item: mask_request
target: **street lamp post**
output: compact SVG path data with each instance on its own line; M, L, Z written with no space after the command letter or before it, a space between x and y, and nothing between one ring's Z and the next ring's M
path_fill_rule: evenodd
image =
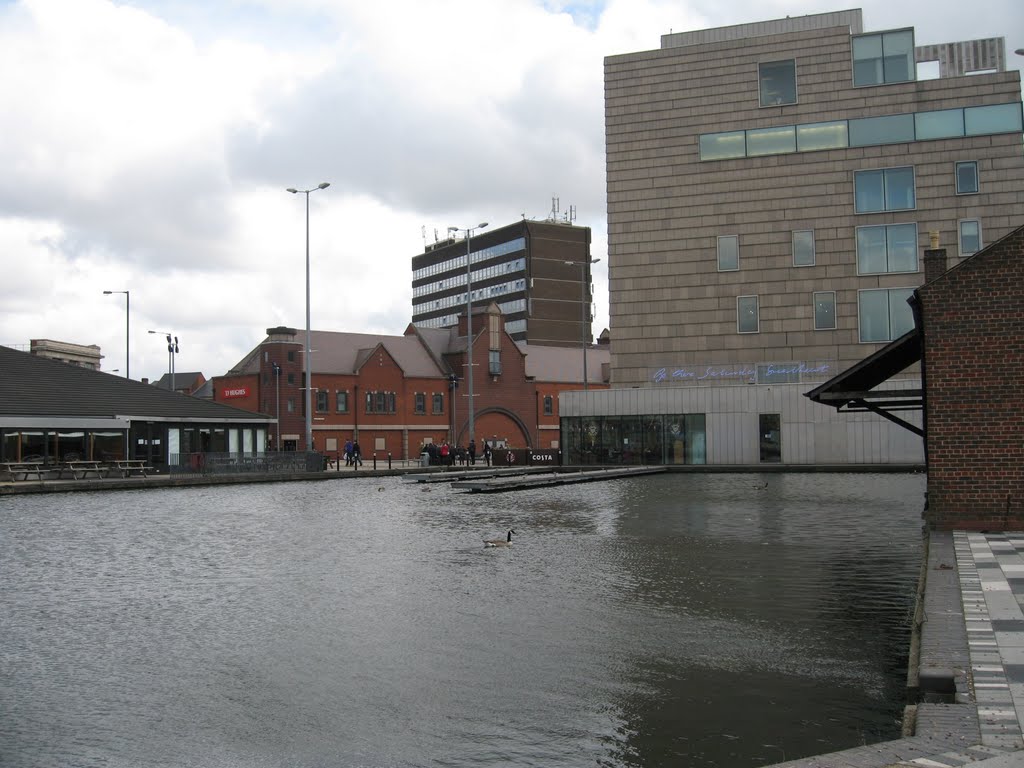
M598 263L601 259L589 259L582 262L565 261L565 265L583 265L583 282L581 288L581 334L583 357L583 389L588 390L587 349L589 345L587 326L590 319L589 305L590 265Z
M467 317L467 370L466 377L468 392L468 408L467 415L468 431L467 442L474 439L475 428L474 423L473 355L472 314L472 301L471 296L472 290L471 267L471 239L473 231L487 227L489 222L482 222L475 227L462 229L457 227L449 226L448 232L464 232L466 239L466 256L467 262L466 269L467 291L466 307ZM456 442L458 442L458 437L456 433Z
M122 294L126 295L126 359L125 363L126 367L126 378L130 378L130 365L129 361L130 355L130 290L118 291L103 290L103 295Z
M175 355L179 352L178 341L178 337L174 336L172 341L172 332L148 330L148 334L161 334L166 336L169 359L170 389L172 392L176 391L175 382Z
M309 242L309 194L314 191L325 189L330 186L330 182L322 182L317 187L304 190L293 188L287 188L286 191L294 194L303 193L306 198L306 232L305 255L306 307L305 372L305 433L306 451L312 450L312 412L311 389L311 358L310 303L310 265Z

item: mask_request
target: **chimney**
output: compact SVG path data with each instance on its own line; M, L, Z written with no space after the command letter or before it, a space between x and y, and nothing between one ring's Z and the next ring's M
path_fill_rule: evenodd
M939 232L934 230L929 233L930 247L924 251L924 260L925 282L926 284L940 277L947 269L947 256L946 249L939 247Z

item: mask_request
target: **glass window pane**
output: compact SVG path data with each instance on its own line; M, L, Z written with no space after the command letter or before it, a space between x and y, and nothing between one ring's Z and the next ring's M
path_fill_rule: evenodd
M816 292L813 294L814 312L814 330L836 329L835 301L835 292Z
M904 224L902 225L891 225L886 227L888 256L887 272L918 272L917 257L917 224Z
M890 340L889 327L888 292L884 290L865 290L859 292L858 301L859 306L860 342L881 342Z
M855 195L855 209L857 213L885 211L884 186L883 170L872 170L870 171L858 171L854 173Z
M857 248L858 274L882 273L886 271L887 262L886 251L887 247L886 236L886 229L884 226L862 227L857 229Z
M761 462L769 462L774 463L781 462L781 419L780 414L759 414L759 442L760 448L759 453Z
M852 38L852 52L855 86L883 84L882 49L882 35L866 35Z
M913 80L915 76L914 61L914 42L912 30L903 30L901 31L885 33L882 37L884 82L888 83L905 82Z
M794 266L813 266L815 263L815 255L813 230L793 231L793 260Z
M882 117L855 119L849 121L849 140L850 146L865 146L915 141L914 114L903 114Z
M848 144L848 135L847 122L845 121L825 122L815 123L797 126L797 151L811 151L840 148L846 148Z
M769 106L796 103L796 81L795 60L784 61L759 64L760 102L761 106Z
M1020 102L1009 104L965 108L965 128L967 136L981 135L1022 131L1022 107Z
M915 134L917 140L924 140L957 137L964 136L964 109L951 109L945 110L915 113Z
M745 157L745 131L733 131L721 133L701 135L699 140L700 154L700 160L713 160Z
M776 154L791 153L796 151L795 126L785 126L776 128L752 129L747 131L747 156L753 156Z
M898 338L914 328L914 323L912 309L908 301L913 293L913 289L892 289L888 291L890 310L890 323L891 333L890 340Z
M980 222L977 220L963 220L959 224L960 256L968 256L980 250L981 246Z
M885 210L906 210L915 208L914 170L911 166L903 168L897 168L885 169L884 173L885 185Z
M717 238L718 258L718 270L725 271L738 270L738 236L722 236Z
M759 329L758 306L758 296L743 296L737 298L738 324L738 331L741 333L756 333Z
M977 162L971 161L956 163L956 190L957 194L972 194L979 192L978 173L978 167Z

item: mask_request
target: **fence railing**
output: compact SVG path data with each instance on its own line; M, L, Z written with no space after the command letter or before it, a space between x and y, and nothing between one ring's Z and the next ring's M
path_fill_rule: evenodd
M177 476L197 476L239 474L303 473L323 471L324 463L322 455L315 452L213 453L170 453L167 470L169 474Z

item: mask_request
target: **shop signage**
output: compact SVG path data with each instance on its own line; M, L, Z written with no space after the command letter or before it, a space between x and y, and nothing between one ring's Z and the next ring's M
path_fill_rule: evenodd
M241 397L245 397L249 395L249 387L237 387L235 388L225 388L222 395L224 399L236 398Z

